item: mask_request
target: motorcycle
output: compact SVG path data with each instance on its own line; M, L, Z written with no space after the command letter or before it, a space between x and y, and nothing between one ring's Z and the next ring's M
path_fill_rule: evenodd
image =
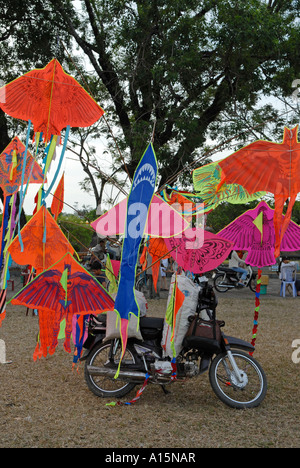
M133 338L129 338L124 356L120 364L122 349L121 339L115 339L105 342L106 328L106 316L90 316L88 327L88 336L84 344L85 352L81 359L85 364L85 379L89 389L98 397L117 398L123 397L133 390L135 386L144 382L147 376L147 382L161 386L164 392L169 393L165 386L177 382L181 382L201 375L208 371L210 384L217 397L224 403L230 407L239 409L258 407L264 399L267 391L267 378L261 366L251 355L255 349L251 344L240 339L225 335L220 329L225 323L216 320L216 312L217 300L212 286L207 283L203 286L198 282L199 292L196 313L189 318L189 331L182 342L182 349L176 358L176 365L174 373L174 364L169 356L165 356L161 345L163 333L164 318L147 317L140 317L140 329L143 341ZM208 338L190 332L191 328L201 328L199 322L203 329L212 330L217 324L220 333L215 333ZM119 373L115 379L118 367ZM202 319L204 313L206 320Z
M230 289L249 287L251 291L256 292L256 273L254 273L250 265L247 265L246 269L248 270L247 278L243 281L244 287L240 285L240 277L241 273L236 272L236 271L226 267L219 266L215 271L212 276L214 286L216 290L221 293L225 293Z

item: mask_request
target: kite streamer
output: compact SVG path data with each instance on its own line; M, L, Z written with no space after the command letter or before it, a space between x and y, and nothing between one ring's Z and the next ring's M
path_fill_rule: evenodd
M1 291L0 289L0 328L1 326L3 321L6 315L6 303L7 291L6 289L2 289Z
M140 398L146 387L147 386L150 375L148 372L145 376L145 380L143 385L138 391L136 395L131 401L127 402L120 402L122 401L107 403L106 406L120 406L127 405L129 406L137 402Z
M25 150L23 158L23 163L21 181L21 185L19 194L20 194L19 210L18 227L18 235L22 251L24 249L21 236L20 220L21 216L21 212L25 195L25 191L23 191L23 187L25 175L25 171L26 165L27 156L29 141L31 125L31 121L29 119L28 124L28 126L26 139L26 143Z
M259 313L260 307L260 300L261 280L262 270L258 268L258 273L256 289L255 297L256 295L255 303L255 307L254 320L253 324L254 324L252 332L253 334L251 343L254 347L255 345L257 336L258 322ZM253 354L253 352L250 352L251 357Z

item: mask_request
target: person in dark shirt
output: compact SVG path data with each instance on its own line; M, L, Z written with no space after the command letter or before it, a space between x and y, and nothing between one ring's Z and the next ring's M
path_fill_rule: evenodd
M90 268L91 272L96 279L102 286L106 288L106 277L105 273L104 268L99 261L95 261L91 264Z

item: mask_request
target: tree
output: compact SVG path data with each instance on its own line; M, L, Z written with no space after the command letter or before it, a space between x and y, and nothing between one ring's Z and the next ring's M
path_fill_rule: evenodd
M273 104L260 100L266 96L286 100L291 106L292 82L300 77L299 43L300 29L298 18L300 0L79 0L30 0L6 2L1 0L0 33L1 62L6 79L9 73L16 74L30 70L34 61L44 63L55 55L93 96L106 111L100 133L108 139L109 149L114 161L114 170L124 169L132 176L138 161L152 137L160 166L161 185L167 182L174 183L179 175L181 182L191 182L188 170L195 161L203 162L211 149L238 134L236 145L243 145L250 138L282 139L282 126L286 121ZM99 194L99 185L94 174L88 168L91 184L98 184L95 199ZM70 46L73 39L76 51Z
M86 220L88 219L86 210L85 209L83 215L64 214L60 214L58 218L58 223L66 236L73 247L77 252L84 252L90 245L94 234L94 230L90 226ZM90 221L96 218L92 217Z
M6 83L14 79L35 67L42 67L55 56L59 59L63 59L64 53L59 38L63 39L68 46L69 44L69 36L65 34L61 23L59 23L59 14L53 10L52 6L46 4L40 0L28 1L24 1L12 0L8 2L4 0L0 0L0 79L2 83ZM20 133L24 127L24 123L9 119L0 109L0 149L3 150L11 140L9 133Z
M208 136L212 136L217 144L225 137L240 133L240 140L245 140L250 127L270 119L279 120L273 106L260 104L259 100L263 95L285 97L291 96L293 80L300 77L299 45L300 27L298 20L299 0L171 0L83 0L79 9L77 3L63 0L49 1L60 14L66 29L74 39L103 85L102 94L95 97L105 105L114 127L118 129L118 145L126 157L126 166L131 175L147 144L154 133L154 146L159 156L161 183L170 180L205 150ZM262 125L255 133L260 136L271 131Z
M34 66L44 66L45 60L49 60L56 54L62 58L61 49L58 41L59 33L64 40L69 45L69 38L58 25L59 21L58 13L51 8L39 0L31 2L27 1L21 2L17 0L6 1L0 0L0 77L1 85L14 79L26 72ZM21 137L25 132L26 123L9 118L0 108L0 152L2 152L16 134ZM22 227L26 222L24 211L22 209L20 222ZM3 201L3 196L2 189L0 189L0 197ZM19 194L17 200L17 208L19 201Z

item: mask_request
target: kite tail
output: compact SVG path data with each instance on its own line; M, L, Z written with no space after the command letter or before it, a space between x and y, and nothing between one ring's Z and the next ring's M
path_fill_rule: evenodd
M283 209L286 197L282 194L279 195L275 195L275 205L274 216L273 220L275 233L275 249L274 254L276 258L280 256L280 248L281 242L291 219L292 209L296 200L296 196L291 196L289 202L286 214L282 223L282 217Z
M7 290L5 289L0 291L0 328L1 328L3 320L5 319L6 313L6 306Z
M122 349L122 353L119 362L118 368L114 378L117 379L119 375L121 364L122 361L125 354L126 349L127 345L128 333L128 328L129 320L121 318L120 322L120 330Z
M254 346L256 341L258 325L258 320L260 305L260 300L261 278L262 270L258 268L258 274L256 290L255 309L253 330L252 333L253 333L252 340L251 344ZM252 357L253 353L254 352L252 352L248 354L250 354Z
M20 200L19 198L19 203L18 224L18 236L21 248L21 252L23 252L24 248L22 240L20 223L22 207L24 202L25 192L23 188L24 184L25 172L28 149L30 134L31 126L31 122L29 119L28 122L26 141L25 150L23 158L22 174L21 179L21 184L19 194Z
M71 314L67 314L66 318L65 337L64 345L63 345L66 352L71 353L71 343L72 325L72 318Z
M36 361L38 357L39 358L40 356L40 344L41 343L37 342L36 347L33 354L33 360Z

